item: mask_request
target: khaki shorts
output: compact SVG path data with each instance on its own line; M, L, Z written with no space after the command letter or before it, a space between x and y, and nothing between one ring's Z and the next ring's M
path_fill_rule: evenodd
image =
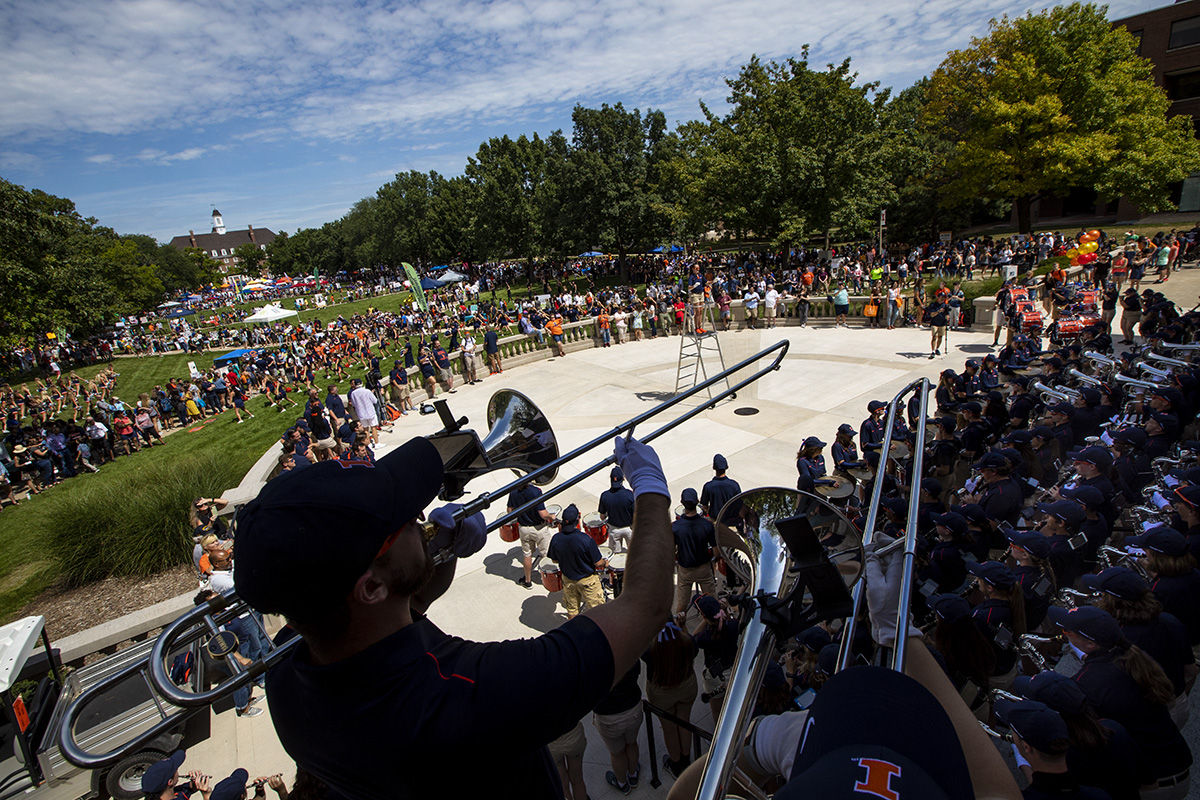
M698 693L698 685L694 669L681 683L672 687L660 687L650 681L646 681L646 695L650 703L660 709L669 712L679 706L685 706L690 707L694 702Z
M628 710L612 714L594 714L593 719L594 726L599 733L610 753L614 754L621 753L627 745L637 743L639 731L643 720L642 703L638 702Z
M776 306L764 306L764 318L774 318L776 315Z
M452 379L452 373L450 369L446 368L439 368L438 371L440 378L441 382L449 383Z
M582 758L587 746L586 734L581 720L573 729L550 743L547 747L555 761L564 758L577 757Z
M935 326L931 329L933 333L939 336L944 337L946 333L947 326Z
M563 576L563 603L569 616L575 616L582 609L597 607L605 602L600 578L597 573L576 581Z
M402 400L407 399L410 395L409 383L398 384L394 383L390 385L391 395L394 400Z
M542 556L547 554L550 541L555 530L551 526L547 525L540 528L521 525L519 529L519 538L522 549L523 557L532 559L535 548Z
M314 449L319 450L331 450L336 448L336 440L331 436L325 439L318 439L313 444Z

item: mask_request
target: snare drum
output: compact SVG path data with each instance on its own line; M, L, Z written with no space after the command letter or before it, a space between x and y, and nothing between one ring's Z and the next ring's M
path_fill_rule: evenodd
M541 576L543 586L549 592L558 592L562 590L563 586L562 576L558 567L553 565L541 565L539 569Z
M849 475L857 480L868 482L873 480L875 474L873 469L866 467L851 467L846 470Z
M685 507L682 505L677 505L674 510L674 516L676 520L681 519L685 514Z
M836 482L831 485L823 485L819 484L815 486L816 492L822 496L833 499L842 498L846 497L853 493L854 487L852 482L844 479L832 478Z
M514 522L504 525L499 528L499 532L501 540L507 542L516 542L519 538L519 526L517 522Z
M554 504L547 504L545 507L545 511L549 514L551 518L557 520L561 512L562 508L560 505Z
M612 586L613 598L619 597L623 588L623 578L627 557L627 553L620 553L611 556L609 563L608 572Z
M582 516L582 522L584 530L598 545L604 545L608 539L608 530L603 518L598 512L593 512Z
M601 558L610 562L611 564L611 559L614 558L613 548L606 546L598 546L598 549L601 555Z
M906 442L892 442L889 457L896 460L902 460L908 458L911 454L911 449Z

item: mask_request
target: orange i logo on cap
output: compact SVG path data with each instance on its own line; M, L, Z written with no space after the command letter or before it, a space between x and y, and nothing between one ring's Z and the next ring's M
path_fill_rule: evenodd
M867 771L866 781L856 782L853 790L857 793L868 794L889 800L900 800L900 793L891 788L891 777L900 777L903 769L898 765L881 759L865 758L853 759Z

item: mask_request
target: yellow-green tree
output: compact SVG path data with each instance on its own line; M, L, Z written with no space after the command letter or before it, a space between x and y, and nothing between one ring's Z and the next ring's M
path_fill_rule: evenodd
M1112 27L1106 17L1107 7L1074 2L1036 14L991 21L989 36L974 40L967 49L951 52L931 77L925 123L953 145L941 166L949 176L948 197L958 200L981 198L1010 200L1017 206L1020 231L1030 231L1030 205L1038 198L1086 186L1111 199L1124 194L1146 212L1170 208L1168 186L1200 166L1200 147L1193 137L1190 117L1166 117L1170 102L1164 91L1153 83L1150 63L1136 54L1136 41L1125 29Z

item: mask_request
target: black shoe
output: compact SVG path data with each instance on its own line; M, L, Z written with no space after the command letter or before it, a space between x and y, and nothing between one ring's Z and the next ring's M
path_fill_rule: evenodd
M515 582L520 585L527 589L532 588L532 582L525 580L523 576L515 579Z

